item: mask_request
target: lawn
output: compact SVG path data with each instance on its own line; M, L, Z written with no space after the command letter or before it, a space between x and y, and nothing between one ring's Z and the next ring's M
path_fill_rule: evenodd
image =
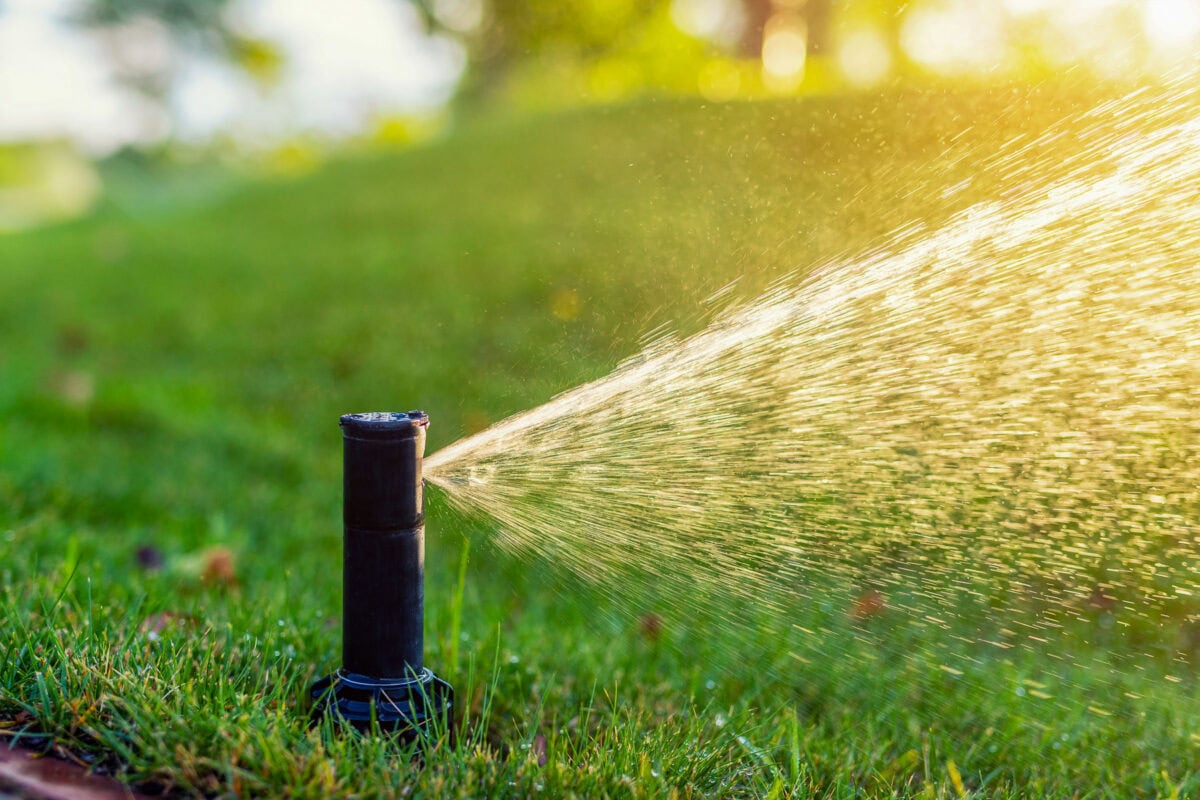
M620 587L645 607L637 618L618 613L602 587L540 558L521 559L492 547L487 520L459 520L435 491L428 504L426 661L458 689L460 737L415 759L386 742L306 725L305 688L340 660L340 436L336 418L346 411L422 408L431 415L430 451L611 369L661 325L691 332L713 311L708 298L729 285L742 298L828 257L867 249L905 222L935 224L969 200L997 192L1002 177L977 168L998 147L1088 103L1067 90L883 94L720 105L661 99L550 116L475 120L416 150L340 161L304 177L232 184L222 193L179 205L110 204L85 221L0 239L0 734L33 746L55 745L127 782L194 796L553 796L1088 797L1187 796L1200 790L1200 705L1191 664L1174 664L1175 683L1154 658L1121 668L1102 644L1065 663L1056 652L977 653L962 644L966 669L943 669L944 642L913 640L902 625L853 619L854 587L831 587L828 602L795 620L824 636L810 651L738 630L641 586ZM942 192L972 176L967 192ZM1108 716L1087 710L1101 696Z

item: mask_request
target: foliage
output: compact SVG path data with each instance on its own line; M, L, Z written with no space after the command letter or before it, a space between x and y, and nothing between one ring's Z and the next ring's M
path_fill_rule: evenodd
M68 218L89 210L100 193L99 180L93 167L65 142L49 141L23 144L0 144L0 233L52 220Z
M102 26L126 23L143 16L153 17L174 28L190 31L218 30L222 28L221 12L229 0L89 0L80 17L85 24Z
M108 49L119 77L133 88L155 101L165 104L174 76L170 60L146 59L135 54L147 44L136 39L152 36L160 30L179 47L222 57L241 69L263 85L269 85L277 79L283 67L283 55L273 43L245 32L230 24L227 14L228 0L86 0L76 18L81 25L111 36ZM147 23L150 30L138 30L137 25ZM126 42L121 35L131 36L136 41Z

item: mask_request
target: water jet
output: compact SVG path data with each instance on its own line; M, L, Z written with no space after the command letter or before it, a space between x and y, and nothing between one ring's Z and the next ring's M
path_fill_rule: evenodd
M342 668L316 681L310 689L313 722L330 713L345 720L358 730L370 730L373 718L383 731L398 733L408 739L449 729L453 716L453 690L423 664L424 580L424 491L422 467L428 416L420 411L346 414L339 419L343 435L343 629Z
M992 194L954 188L949 216L905 224L870 251L833 258L714 314L709 326L685 337L656 338L610 373L440 449L427 460L424 473L458 512L495 519L493 542L516 557L543 557L597 586L631 585L626 575L640 575L662 601L689 608L699 586L733 652L755 646L767 630L802 660L827 660L825 622L802 626L796 617L838 595L855 620L854 598L875 590L895 621L931 642L956 619L984 649L1075 652L1072 636L1089 643L1096 632L1073 628L1119 601L1118 634L1137 649L1154 636L1190 651L1189 636L1166 629L1164 620L1200 617L1200 553L1195 545L1200 515L1200 268L1200 93L1190 80L1164 92L1136 92L980 158L979 176L999 187ZM633 591L610 595L631 619L646 611ZM940 647L946 667L961 656L956 633ZM1093 600L1098 585L1112 601Z

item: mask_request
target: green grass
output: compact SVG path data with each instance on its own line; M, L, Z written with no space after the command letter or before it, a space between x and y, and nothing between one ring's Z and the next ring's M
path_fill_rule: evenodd
M713 309L704 300L735 279L740 298L818 260L876 245L891 228L917 219L934 225L966 200L996 191L999 176L975 171L983 156L1085 103L1065 92L877 96L721 106L670 100L471 127L417 151L335 164L305 179L246 186L211 204L158 212L106 209L86 222L0 239L0 717L8 739L64 745L124 779L197 795L629 796L1028 797L1188 796L1200 791L1197 684L1191 664L1148 659L1129 669L1101 645L1075 653L991 652L961 644L957 662L945 665L946 642L962 630L921 634L893 621L850 622L851 589L834 587L825 606L801 610L795 622L823 634L811 647L722 627L641 587L601 587L562 573L548 559L518 560L491 547L487 522L458 520L433 493L428 521L427 660L459 690L460 739L425 754L423 769L387 742L307 727L302 700L308 682L337 665L340 576L340 412L418 406L431 413L430 450L610 369L661 323L692 331ZM627 590L663 622L659 635L615 612L605 592ZM203 579L213 547L233 554L237 584ZM139 568L136 551L149 544L163 553L162 570ZM971 190L949 201L940 190L973 175Z

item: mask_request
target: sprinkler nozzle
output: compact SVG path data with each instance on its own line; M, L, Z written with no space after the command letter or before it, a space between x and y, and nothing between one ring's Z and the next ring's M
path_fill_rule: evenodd
M344 443L343 501L343 633L342 666L336 673L317 680L310 689L313 722L329 712L341 717L360 730L369 730L373 716L382 730L400 733L407 738L451 728L453 717L453 688L423 665L424 507L422 465L428 416L422 411L349 414L340 417Z

